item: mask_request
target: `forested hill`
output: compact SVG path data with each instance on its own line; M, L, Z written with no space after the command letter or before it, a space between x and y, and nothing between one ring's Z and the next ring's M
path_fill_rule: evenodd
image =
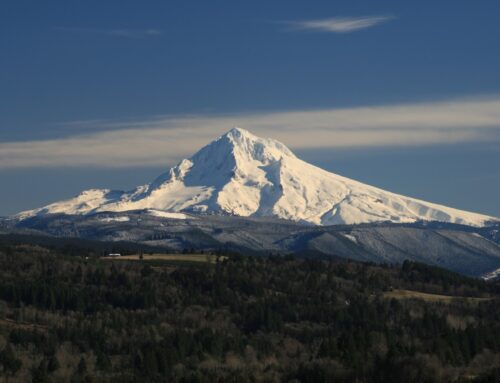
M184 262L181 255L170 258L139 256L128 259L105 259L92 256L91 250L72 248L71 257L62 249L0 242L0 374L11 382L351 382L497 382L500 376L500 285L464 277L438 268L407 262L400 266L388 266L333 260L297 259L290 257L246 257L234 255L199 255L199 261Z

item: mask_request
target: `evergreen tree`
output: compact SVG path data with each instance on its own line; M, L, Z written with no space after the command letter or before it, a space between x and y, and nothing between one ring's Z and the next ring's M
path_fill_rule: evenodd
M16 357L12 348L10 344L6 344L8 345L0 352L0 365L2 365L3 369L7 375L15 375L17 371L21 368L22 364L21 360Z

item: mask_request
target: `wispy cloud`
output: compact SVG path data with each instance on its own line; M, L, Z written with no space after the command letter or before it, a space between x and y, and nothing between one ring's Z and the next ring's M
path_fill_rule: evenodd
M0 168L81 166L116 167L170 165L189 155L235 125L249 130L258 135L278 139L293 149L401 146L441 144L488 141L500 143L500 96L484 99L462 100L451 100L438 102L332 109L245 113L213 116L206 115L158 118L140 121L93 121L101 131L90 131L85 126L85 132L61 139L0 143Z
M90 28L68 27L53 27L54 30L76 34L98 35L114 37L131 38L137 38L152 37L161 35L162 31L158 29L134 29L126 28L108 29Z
M394 19L394 16L367 16L365 17L338 17L323 19L307 20L287 22L288 25L294 30L303 30L338 33L347 33L372 27Z

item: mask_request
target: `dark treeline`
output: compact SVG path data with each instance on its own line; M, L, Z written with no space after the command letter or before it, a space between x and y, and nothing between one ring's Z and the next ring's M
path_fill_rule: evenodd
M147 253L176 252L163 246L152 246L131 242L124 241L108 242L78 238L73 238L55 237L43 235L35 235L10 233L8 234L0 234L0 249L7 249L14 246L24 245L41 246L44 248L67 255L84 256L100 256L111 253L134 254L141 251Z
M8 382L165 382L468 382L498 382L500 377L500 312L499 287L422 264L406 262L401 266L381 266L351 262L276 257L252 257L232 256L213 264L188 265L157 262L103 260L78 256L76 249L70 257L61 249L45 249L37 245L0 245L0 373ZM447 296L436 301L397 297L401 289Z

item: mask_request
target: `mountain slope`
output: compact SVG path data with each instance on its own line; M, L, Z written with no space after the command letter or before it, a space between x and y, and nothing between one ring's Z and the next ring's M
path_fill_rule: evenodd
M499 219L479 214L459 210L388 192L320 169L299 159L283 144L275 140L256 137L247 131L239 128L234 128L188 158L184 160L149 184L137 188L129 192L115 191L104 189L85 191L73 199L52 204L42 208L21 213L16 217L23 219L34 216L54 213L83 214L106 211L123 211L143 209L153 209L172 212L222 214L244 216L271 216L301 222L321 225L340 224L353 224L382 221L401 222L413 222L421 220L446 222L477 226L482 226Z
M35 217L18 222L11 220L0 224L0 234L27 234L46 235L50 238L77 238L110 242L140 243L149 248L153 247L180 251L187 249L210 251L233 251L243 254L296 254L300 256L338 257L370 262L395 264L411 260L438 266L464 274L477 277L485 275L495 276L500 268L500 239L494 236L500 225L482 228L445 223L411 223L407 224L377 223L358 225L339 225L325 226L305 225L290 221L259 217L215 216L193 216L170 212L166 217L156 211L146 210L111 213L107 212L84 215L55 214Z

